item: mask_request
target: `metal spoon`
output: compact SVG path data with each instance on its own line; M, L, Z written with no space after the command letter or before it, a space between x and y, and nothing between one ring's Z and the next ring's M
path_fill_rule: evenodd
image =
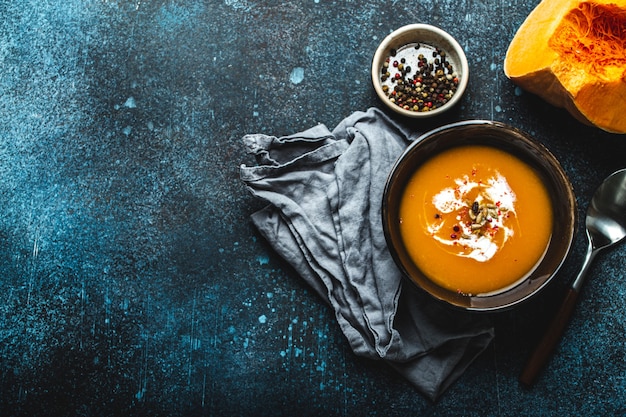
M581 269L568 290L559 310L541 340L528 360L519 378L521 383L527 386L532 385L540 371L547 362L553 350L563 334L571 316L578 296L591 262L599 251L617 243L626 237L626 169L622 169L608 176L596 191L587 210L586 223L586 232L588 243L588 249Z

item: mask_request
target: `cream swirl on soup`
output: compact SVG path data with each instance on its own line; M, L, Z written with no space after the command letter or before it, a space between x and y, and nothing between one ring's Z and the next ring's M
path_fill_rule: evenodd
M485 182L472 180L468 175L454 180L455 187L447 187L432 197L432 203L439 213L428 226L428 230L436 240L443 244L457 247L456 253L460 256L471 258L481 262L487 261L493 257L499 249L514 233L514 229L507 224L514 219L510 215L515 213L515 206L516 196L504 176L497 172ZM447 233L450 228L448 222L453 222L452 233ZM457 250L460 246L464 250Z

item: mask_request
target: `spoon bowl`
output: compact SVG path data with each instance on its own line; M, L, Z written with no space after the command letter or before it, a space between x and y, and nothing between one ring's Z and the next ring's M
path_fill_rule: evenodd
M520 377L520 382L528 386L532 385L564 332L572 313L578 296L591 263L599 251L623 240L626 236L626 168L615 172L605 179L594 194L588 208L585 222L588 247L581 269L569 288L558 312L551 323L540 342L529 359Z
M593 246L598 250L618 242L626 236L626 169L616 172L607 178L598 189L595 194L588 209L586 224L588 239Z

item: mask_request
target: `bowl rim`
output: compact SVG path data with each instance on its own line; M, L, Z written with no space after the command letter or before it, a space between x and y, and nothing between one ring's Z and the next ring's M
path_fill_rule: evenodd
M504 123L490 120L466 120L448 124L431 130L421 135L412 142L395 161L387 177L383 191L381 209L381 217L384 236L392 258L405 279L434 298L450 306L467 311L484 312L492 312L508 310L530 299L551 283L571 253L577 230L578 218L576 198L572 184L558 160L548 148L525 132ZM503 132L522 141L523 147L530 147L537 152L554 171L549 173L554 178L563 194L566 218L558 225L553 221L553 236L550 241L557 240L558 257L551 261L550 271L548 275L533 278L533 274L547 261L545 256L528 276L510 288L494 294L482 295L462 295L440 287L424 276L421 281L429 281L428 287L439 289L436 293L413 279L398 252L392 245L393 241L389 197L391 188L398 185L393 183L399 171L416 148L427 146L438 139L440 135L460 128L479 129L489 129L499 133ZM498 296L506 298L505 294L515 294L523 284L534 279L538 280L529 292L522 296L503 303L494 303ZM554 236L554 227L563 227L567 233L563 236ZM443 145L443 149L438 149L434 154L454 146ZM415 171L419 165L415 165L410 171ZM553 195L553 205L556 200ZM418 268L413 263L413 269Z
M447 111L456 105L461 99L465 91L469 81L469 65L465 52L456 39L446 31L434 25L422 23L415 23L402 26L390 33L381 41L374 54L371 66L371 80L374 88L378 96L386 106L399 114L412 118L430 118L441 114ZM426 112L420 112L410 111L403 108L390 102L383 90L379 78L381 65L389 51L396 38L403 34L420 31L434 33L449 43L455 55L457 55L461 68L457 70L461 76L456 92L446 104L434 110ZM446 48L448 55L452 52ZM431 45L436 47L441 45Z

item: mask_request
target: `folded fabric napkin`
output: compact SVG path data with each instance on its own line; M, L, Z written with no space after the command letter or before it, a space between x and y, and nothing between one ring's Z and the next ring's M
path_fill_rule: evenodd
M393 164L407 146L418 134L388 117L380 110L373 108L365 112L356 112L345 119L331 132L323 124L283 138L258 134L246 135L243 140L249 152L255 154L258 166L241 166L239 175L253 194L269 202L268 206L252 215L253 223L276 251L332 306L338 323L355 353L364 357L384 360L412 383L421 393L434 400L454 382L478 355L486 349L493 337L493 330L486 318L447 308L410 285L403 285L402 275L388 251L383 233L380 209L385 182Z

